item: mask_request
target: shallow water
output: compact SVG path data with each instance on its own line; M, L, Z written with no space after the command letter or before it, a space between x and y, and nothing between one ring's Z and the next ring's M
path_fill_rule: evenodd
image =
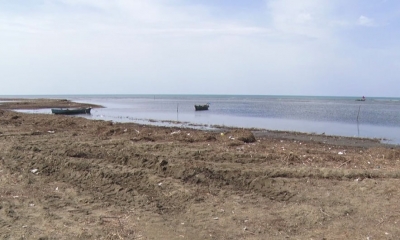
M387 139L388 143L400 144L400 98L369 98L364 102L355 101L356 97L308 97L286 96L229 96L181 95L106 95L104 96L51 96L55 98L65 98L75 101L102 105L106 107L102 109L93 109L89 118L109 120L120 122L136 122L163 125L169 124L161 121L176 121L183 122L177 125L187 125L191 123L199 124L208 126L213 125L221 125L238 127L261 128L275 130L286 130L303 132L322 133L329 135L354 136ZM206 111L194 111L194 105L210 103L210 109ZM158 122L148 122L149 118Z

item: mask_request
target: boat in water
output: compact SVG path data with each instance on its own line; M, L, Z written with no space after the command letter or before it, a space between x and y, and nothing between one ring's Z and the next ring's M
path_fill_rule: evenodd
M195 110L197 111L208 110L209 108L209 104L204 104L206 105L195 105Z
M366 99L364 95L362 98L358 99L355 100L357 101L365 101Z
M51 109L52 113L55 114L71 115L80 114L90 114L91 109L90 107L88 108L55 108Z

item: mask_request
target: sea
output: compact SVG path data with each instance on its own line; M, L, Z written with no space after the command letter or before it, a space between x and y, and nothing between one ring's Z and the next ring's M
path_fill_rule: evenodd
M386 143L400 145L400 98L372 97L367 97L365 101L355 101L361 97L309 96L279 96L257 95L39 95L33 96L0 96L1 97L47 98L66 99L77 102L97 104L105 107L92 109L91 115L79 115L92 119L119 122L132 122L163 126L191 127L203 129L210 129L216 126L252 128L271 130L292 131L319 134L355 137L377 138ZM194 105L201 105L209 103L209 111L195 111ZM51 109L40 109L38 110L27 110L24 112L51 114Z

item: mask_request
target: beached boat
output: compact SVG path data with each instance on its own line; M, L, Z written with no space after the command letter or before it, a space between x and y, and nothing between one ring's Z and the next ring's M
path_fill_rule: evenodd
M90 114L91 108L55 108L51 109L52 113L55 114L71 115L76 114Z
M195 105L195 110L198 111L204 110L208 110L209 106L209 104L204 104L206 105Z

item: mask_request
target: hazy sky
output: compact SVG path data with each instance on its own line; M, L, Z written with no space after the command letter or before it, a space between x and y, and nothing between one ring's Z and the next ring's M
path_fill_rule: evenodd
M5 0L0 2L0 95L13 94L229 94L375 96L400 97L400 1L396 0Z

